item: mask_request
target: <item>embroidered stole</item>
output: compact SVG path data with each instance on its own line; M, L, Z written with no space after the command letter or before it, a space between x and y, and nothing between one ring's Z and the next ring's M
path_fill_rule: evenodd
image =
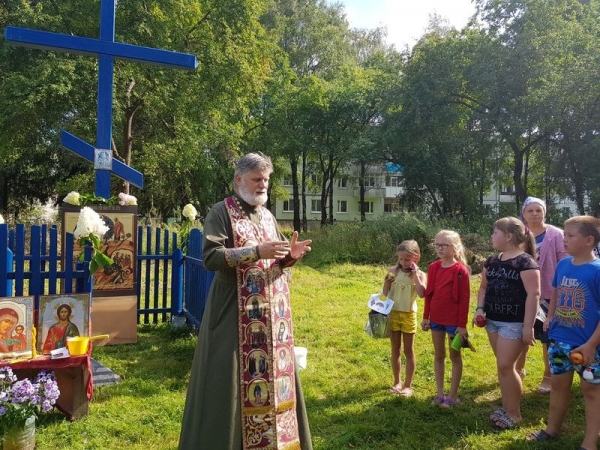
M275 259L261 259L256 262L237 266L238 312L242 429L243 450L263 449L292 450L300 449L296 408L294 345L287 274ZM266 208L260 206L261 216L260 225L254 224L246 215L235 197L227 197L225 203L232 225L235 248L255 246L266 240L279 240L273 216Z

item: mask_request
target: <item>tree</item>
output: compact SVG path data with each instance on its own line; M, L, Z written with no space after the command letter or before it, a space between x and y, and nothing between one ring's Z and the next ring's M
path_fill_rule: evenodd
M165 217L180 209L179 200L192 201L199 206L212 204L219 187L231 180L218 179L221 171L209 170L211 161L226 161L229 168L238 154L252 101L264 90L274 48L259 21L263 10L259 2L216 1L174 0L150 1L134 0L117 4L117 41L197 54L199 61L199 70L189 73L119 61L115 63L114 146L118 156L146 174L146 190L136 193L142 210L153 208ZM90 142L95 142L96 66L95 59L14 47L5 44L1 48L0 75L4 84L0 99L5 107L0 114L0 158L6 160L32 151L32 135L42 148L47 148L62 127ZM2 23L83 36L97 37L99 1L68 2L10 2L3 12ZM67 185L74 174L58 170L56 181ZM89 172L89 164L81 161L76 168L79 173ZM78 176L79 190L89 189L84 176ZM57 167L64 168L61 160L68 152L59 150ZM174 188L179 192L176 196L166 197ZM203 184L192 180L197 176L203 178ZM43 166L39 173L47 173Z
M383 121L389 158L392 162L401 164L403 168L404 203L411 209L419 209L441 215L469 217L478 212L477 198L487 182L480 174L486 170L485 163L490 156L488 146L476 146L479 131L470 107L455 98L469 94L465 87L469 70L473 62L468 48L474 44L470 39L464 39L456 30L434 29L415 46L404 67L401 82L392 98Z

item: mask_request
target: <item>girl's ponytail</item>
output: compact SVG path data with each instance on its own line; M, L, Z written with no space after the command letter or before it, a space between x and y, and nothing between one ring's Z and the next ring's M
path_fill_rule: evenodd
M506 234L511 234L513 237L516 244L520 246L527 253L535 259L536 259L536 249L535 238L532 232L524 225L522 221L515 217L506 217L499 219L495 222L494 227Z
M524 239L523 246L524 246L523 250L535 259L537 258L536 251L536 246L535 237L533 233L528 227L525 227Z

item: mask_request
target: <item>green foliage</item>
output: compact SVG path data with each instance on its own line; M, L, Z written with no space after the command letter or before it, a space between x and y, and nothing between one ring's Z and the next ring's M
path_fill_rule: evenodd
M113 206L119 204L119 196L111 196L110 198L106 199L102 197L96 195L92 193L88 194L83 193L79 195L79 205L84 206L89 205L100 204L104 204Z
M494 184L514 184L518 203L531 193L544 193L549 205L559 197L574 198L580 213L600 214L600 141L597 99L600 95L600 29L598 2L527 0L477 0L479 21L455 31L435 22L413 49L402 54L384 45L384 30L349 30L342 6L318 0L222 1L171 0L157 1L134 0L117 3L117 41L196 54L200 65L195 72L186 72L116 60L114 90L114 156L145 174L145 190L132 192L139 199L140 211L168 217L184 203L195 203L202 214L231 191L232 168L240 153L261 149L290 166L277 165L278 176L290 169L304 177L308 166L319 172L322 183L316 187L324 203L331 197L331 184L352 162L364 166L389 160L404 165L402 203L409 211L473 221L481 214L482 200ZM0 36L0 210L15 214L34 198L44 200L73 190L93 191L90 164L60 147L59 132L63 128L89 142L95 141L97 81L97 63L94 58L6 45ZM98 37L98 0L67 0L59 2L4 2L0 9L0 23L80 36ZM302 210L295 208L294 226L299 230ZM332 220L324 210L323 223ZM303 195L296 189L292 201Z
M199 3L195 0L166 0L158 2L136 0L118 3L116 10L117 41L195 54L199 61L199 68L191 73L116 60L115 64L114 127L115 156L145 174L147 190L136 193L142 211L156 210L165 217L180 207L172 201L194 202L205 209L212 205L230 179L229 169L239 150L251 103L262 93L275 47L266 35L259 22L264 7L261 2L226 0ZM65 129L89 142L95 142L97 67L95 58L28 49L7 45L0 37L0 76L2 80L0 122L0 209L16 211L22 198L38 196L43 200L56 193L59 185L71 190L85 190L83 185L70 185L69 179L89 171L90 164L60 147L58 130ZM99 1L93 0L58 2L7 2L0 10L0 23L80 36L98 37Z
M113 265L114 261L101 250L101 243L100 238L91 232L88 236L81 237L78 241L78 245L83 248L89 245L92 250L92 256L89 265L90 274L93 275L98 269ZM83 262L85 257L85 253L81 252L78 258L79 262Z
M481 217L479 221L467 224L459 220L447 219L432 221L410 213L385 215L380 219L362 222L340 222L333 226L322 227L303 234L303 238L313 239L312 250L303 260L311 266L319 268L341 263L368 264L393 264L396 260L396 246L405 239L416 239L421 251L421 264L425 268L438 257L432 246L436 233L442 229L451 229L458 232L465 247L467 260L471 264L476 263L493 253L490 236L493 230L493 222L496 218L487 218ZM473 264L474 273L478 273L481 269L478 264Z
M433 260L434 254L431 244L436 229L431 225L410 214L384 216L381 220L361 222L340 222L336 225L324 227L317 230L312 230L302 236L313 240L312 251L305 258L307 264L319 266L337 263L386 264L396 260L396 247L402 240L413 239L417 241L421 249L422 261Z

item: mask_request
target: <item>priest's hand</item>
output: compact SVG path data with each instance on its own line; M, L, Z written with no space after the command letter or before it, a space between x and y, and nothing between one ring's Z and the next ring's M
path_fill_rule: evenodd
M280 259L286 257L290 252L290 247L287 241L265 241L258 245L259 258L264 259Z
M293 259L298 260L302 258L307 253L311 251L310 245L313 241L311 240L298 241L298 232L294 231L291 239L290 246L290 255Z

